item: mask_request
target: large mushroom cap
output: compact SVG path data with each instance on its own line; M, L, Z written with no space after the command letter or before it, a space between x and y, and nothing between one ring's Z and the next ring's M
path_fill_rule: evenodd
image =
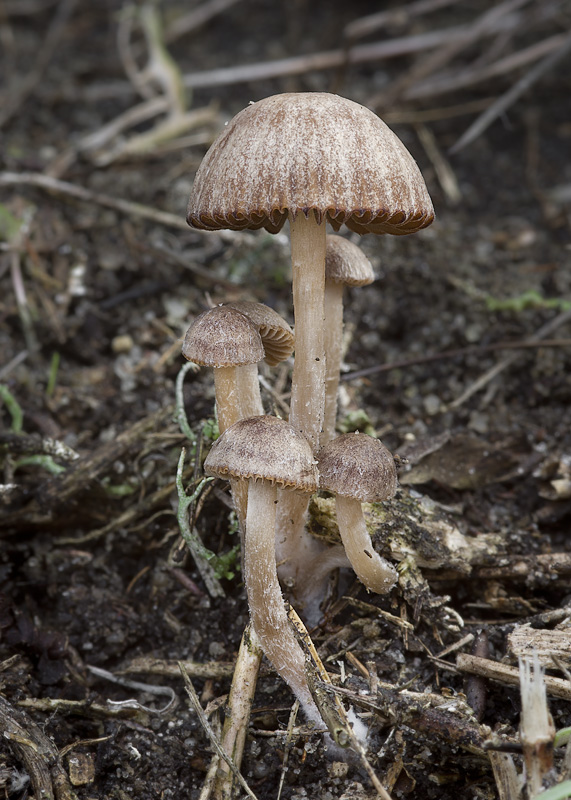
M186 333L182 349L182 353L185 358L201 366L222 367L232 367L258 363L264 359L264 350L261 338L257 328L246 316L236 309L226 306L217 306L199 315Z
M236 230L264 228L272 233L279 232L290 212L294 217L300 212L307 215L313 210L319 223L326 218L337 231L343 223L357 233L409 234L427 226L434 218L433 207L423 179L414 160L396 135L370 110L350 100L329 93L287 93L269 97L249 106L234 117L208 151L197 172L188 208L187 221L192 226L208 230L227 228Z
M359 247L349 240L337 235L327 235L326 240L326 250L325 273L327 280L351 286L363 286L374 282L374 273L370 261Z
M306 438L285 421L271 416L260 416L241 420L227 429L213 445L204 463L205 472L210 475L225 478L259 479L269 481L282 488L289 488L311 493L317 489L317 469L309 443Z
M318 454L320 488L330 491L339 496L356 498L362 502L377 502L389 499L397 492L397 474L394 459L390 452L379 440L365 434L355 433L348 433L331 440Z

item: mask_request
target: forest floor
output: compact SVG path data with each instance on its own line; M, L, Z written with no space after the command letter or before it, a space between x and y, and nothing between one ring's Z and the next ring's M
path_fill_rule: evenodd
M506 742L517 771L522 772L517 656L536 650L548 673L548 701L556 730L571 726L571 537L571 139L569 45L571 9L566 2L450 3L422 15L400 2L378 29L361 24L379 3L227 1L197 5L173 1L132 5L114 0L7 0L1 4L2 74L0 177L0 536L0 728L0 791L8 798L44 797L115 800L200 796L213 756L212 744L188 699L177 662L183 661L216 732L248 613L238 560L214 597L180 544L175 476L182 446L189 449L183 479L190 488L201 475L173 412L182 338L189 323L211 304L243 299L264 302L292 321L287 233L200 233L185 226L185 210L196 167L223 123L251 101L282 91L334 91L375 109L399 135L421 168L436 208L435 224L413 237L365 236L359 242L375 267L376 283L348 293L346 367L341 388L340 429L373 432L408 462L396 501L370 510L375 549L402 565L400 582L388 597L374 596L343 573L312 637L333 680L354 697L369 729L368 760L393 798L515 798L497 788L486 740ZM362 760L324 752L324 737L307 729L301 715L287 738L293 696L266 664L260 673L241 771L253 794L264 800L282 800L354 800L377 796ZM196 526L207 547L222 555L236 547L226 486L211 483L195 508ZM187 418L205 454L213 434L212 376L205 370L185 376L183 395ZM285 413L291 365L263 371L265 407ZM464 146L450 153L470 125L525 76L536 77ZM162 70L150 84L142 72L150 46ZM313 530L321 533L326 497L314 503ZM562 776L563 747L558 749L546 786ZM177 75L185 75L186 109L177 94ZM320 69L316 55L324 53L334 66ZM469 677L477 661L485 677ZM158 39L152 20L164 23Z

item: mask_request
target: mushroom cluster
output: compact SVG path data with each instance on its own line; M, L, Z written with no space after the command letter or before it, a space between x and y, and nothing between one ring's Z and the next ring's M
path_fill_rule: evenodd
M290 221L295 344L289 422L264 414L257 378L257 363L263 359L272 365L291 355L294 344L290 327L264 305L237 302L211 309L197 319L186 335L183 352L187 359L214 367L216 398L221 434L204 462L208 474L229 478L242 530L245 579L252 622L268 658L298 696L310 720L320 719L304 673L304 654L289 625L278 578L290 588L293 597L306 598L305 618L313 615L321 578L334 566L351 564L360 580L371 591L387 593L396 581L396 569L373 550L360 504L392 498L397 487L395 461L381 442L363 434L334 435L342 346L343 286L362 286L373 281L372 268L359 248L344 237L325 234L328 222L336 233L344 224L351 232L404 235L420 230L433 222L433 207L417 165L400 140L372 111L350 100L328 93L294 93L272 96L250 105L231 120L210 148L197 171L188 208L187 223L203 230L264 228L274 234ZM342 546L327 549L307 534L305 527L309 499L317 487L334 493Z

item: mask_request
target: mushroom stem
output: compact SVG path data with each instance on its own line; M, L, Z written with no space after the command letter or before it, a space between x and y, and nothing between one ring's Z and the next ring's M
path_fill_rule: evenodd
M323 432L320 440L322 446L334 438L337 413L337 398L342 356L343 334L343 304L344 284L336 281L326 280L324 302L326 367L325 382L325 398Z
M305 581L305 566L323 552L324 546L306 532L305 525L310 495L304 493L285 491L280 490L277 511L276 557L279 564L278 571L279 576L286 586L292 588L297 603L300 599L295 587L303 588Z
M360 500L353 498L336 495L336 510L338 526L343 544L348 558L358 578L369 590L381 594L385 594L390 590L397 580L397 573L394 567L374 550L370 536L367 530Z
M236 368L237 372L236 377L240 400L241 411L240 418L246 418L263 415L264 411L261 399L260 389L258 377L258 364L248 364Z
M267 481L249 479L244 572L252 625L258 636L264 652L278 673L288 684L300 702L308 718L317 723L321 723L321 717L310 692L305 675L305 660L303 652L291 629L277 577L275 551L275 529L277 494L277 488Z
M241 411L240 396L236 372L237 368L233 366L227 367L215 367L213 371L214 373L215 393L219 432L222 433L241 418Z
M257 373L257 364L234 367L217 367L213 369L214 374L215 390L219 432L221 434L232 425L241 419L262 414L261 403ZM243 481L232 478L230 482L233 501L235 509L240 525L240 530L244 531L247 503L247 489Z
M324 302L326 232L325 220L319 223L312 210L306 218L304 213L290 214L293 296L295 324L295 359L292 380L290 423L308 438L314 454L317 450L322 427L325 393Z

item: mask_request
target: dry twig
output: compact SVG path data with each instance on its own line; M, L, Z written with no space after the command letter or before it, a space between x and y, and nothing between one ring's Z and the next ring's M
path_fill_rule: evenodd
M220 758L224 760L248 796L253 800L257 800L256 796L251 789L229 755L224 750L221 746L203 710L191 680L186 670L183 662L178 662L180 673L182 674L186 690L192 705L196 712L200 722L210 741Z
M458 654L456 662L456 669L468 674L478 675L503 684L519 687L520 679L519 669L496 661L465 654ZM571 701L571 685L569 681L545 675L547 694Z
M512 353L499 362L474 382L455 400L450 404L449 408L454 409L462 405L474 394L484 388L487 384L515 362L519 357L519 353ZM532 343L539 342L563 325L571 320L571 308L561 313L540 328L528 341Z
M542 77L556 66L571 50L571 32L563 41L559 48L550 53L528 72L479 116L450 149L450 153L456 153L473 142L502 114L525 92Z

